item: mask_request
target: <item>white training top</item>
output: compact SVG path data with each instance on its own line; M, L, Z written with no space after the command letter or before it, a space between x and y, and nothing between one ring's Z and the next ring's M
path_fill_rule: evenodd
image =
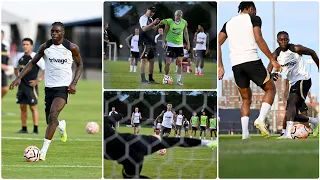
M229 44L230 56L231 65L233 66L241 64L252 61L256 61L260 59L257 52L257 44L254 37L253 28L257 26L261 28L262 23L260 18L261 17L247 14L239 14L224 24L224 25L221 31L222 32L226 33L229 40Z
M44 55L43 57L45 61L45 67L46 71L45 76L45 87L57 87L68 86L71 84L72 78L72 66L73 62L72 53L70 50L70 43L68 40L64 40L62 44L58 45L54 45L50 39L46 44L46 48L44 51Z
M13 61L15 69L16 68L18 68L19 64L19 60L26 54L23 52L18 52ZM42 70L45 70L45 63L43 58L42 58L36 63L38 67ZM36 54L37 53L33 52L30 55L32 59ZM30 60L31 62L31 59Z
M135 52L139 52L139 48L138 44L139 40L139 35L134 35L131 39L131 45L130 43L131 47L131 51Z
M116 111L110 111L108 115L111 116L113 114L118 114L118 112Z
M163 125L161 123L157 123L156 126L157 129L161 129L161 125Z
M178 114L180 115L177 116L176 125L180 125L181 126L182 125L183 115Z
M140 113L138 112L134 112L133 116L134 114L133 123L140 123Z
M184 57L187 58L189 58L189 53L187 49L183 49L184 53Z
M163 117L162 126L166 127L167 128L172 128L173 120L173 113L170 111L168 111L164 113Z
M276 51L277 55L278 55L277 60L282 67L282 71L287 77L291 86L295 84L297 81L302 80L307 80L311 78L311 77L310 73L306 70L304 62L302 55L298 54L295 50L295 48L294 44L289 44L289 48L285 51L281 51L281 49L277 47Z
M195 49L198 50L205 50L208 48L206 47L207 41L207 34L203 32L199 32L198 34L197 32L197 37L196 41L199 42L203 42L203 44L197 43L196 44Z

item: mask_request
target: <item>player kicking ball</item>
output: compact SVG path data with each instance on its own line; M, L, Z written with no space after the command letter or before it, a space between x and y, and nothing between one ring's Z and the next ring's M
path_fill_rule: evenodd
M182 18L183 14L182 10L177 10L174 14L174 20L170 18L168 19L162 20L160 24L165 24L165 26L163 38L163 47L167 47L166 54L167 58L166 59L166 63L165 70L164 79L170 79L169 73L170 67L171 62L173 57L176 57L177 65L178 66L177 73L177 85L178 85L182 86L183 84L181 79L182 75L182 60L184 56L183 45L183 39L184 37L187 44L187 49L189 52L190 46L189 37L187 27L187 21Z

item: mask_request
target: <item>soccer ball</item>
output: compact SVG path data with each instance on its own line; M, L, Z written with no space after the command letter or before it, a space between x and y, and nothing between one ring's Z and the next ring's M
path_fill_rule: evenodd
M161 149L157 151L158 154L163 156L164 155L166 154L166 149Z
M92 134L98 133L99 131L99 125L95 122L89 122L88 124L87 122L86 129L87 133Z
M296 126L295 124L291 130L291 137L294 139L305 139L309 136L309 132L306 126L302 124L296 124Z
M163 84L172 84L173 83L173 79L169 76L165 76L163 79Z
M24 159L28 162L34 162L39 161L40 155L40 149L35 146L28 146L24 151Z

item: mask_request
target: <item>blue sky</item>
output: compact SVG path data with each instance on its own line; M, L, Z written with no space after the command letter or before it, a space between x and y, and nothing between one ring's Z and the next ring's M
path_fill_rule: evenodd
M319 57L319 2L275 2L275 31L276 33L283 30L288 32L290 36L290 42L294 44L300 44L306 47L313 49ZM272 33L272 1L268 2L255 2L257 10L257 14L262 20L262 31L264 38L273 53L273 40ZM218 14L219 12L218 21L218 31L219 33L224 23L237 14L238 6L240 2L222 2L218 3ZM228 40L222 45L222 53L224 65L226 73L223 79L226 79L233 76L229 56ZM319 75L316 64L311 65L312 83L311 93L319 94ZM269 61L259 49L259 55L266 67ZM310 65L306 63L306 68L310 73ZM311 59L311 56L304 56L304 59ZM219 81L219 87L223 84ZM219 94L221 93L221 88L219 88ZM275 47L279 47L277 43Z

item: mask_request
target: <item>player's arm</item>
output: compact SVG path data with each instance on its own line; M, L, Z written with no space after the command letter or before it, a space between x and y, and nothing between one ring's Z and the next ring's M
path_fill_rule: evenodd
M315 63L316 63L318 70L319 72L319 59L315 51L309 48L305 47L301 45L295 45L295 49L297 53L305 55L310 55Z
M133 34L130 35L125 39L126 43L129 48L130 50L131 48L131 46L129 41L130 41L133 36Z
M140 24L142 31L146 32L147 31L156 27L154 26L160 22L158 21L160 21L157 17L153 22L148 25L147 24L148 19L140 19Z
M285 104L286 104L289 92L289 87L290 89L289 84L289 80L287 79L285 79L284 89L283 98L283 102L285 102Z
M141 113L139 113L139 117L141 121L142 118Z
M197 42L197 36L198 32L195 32L193 40L193 43L197 44L198 43L200 42Z
M167 24L166 24L164 29L163 32L163 38L162 36L163 39L162 40L163 48L165 48L167 43L166 40L167 33L169 29L169 25Z
M82 73L83 69L83 62L80 54L80 50L78 46L75 44L71 43L70 46L70 51L71 49L73 59L76 65L76 68L74 77L68 89L69 93L74 94L76 93L76 86L79 79Z
M188 28L188 23L186 23L186 26L184 28L184 37L186 41L187 45L187 49L189 52L190 47L190 43L189 38L188 30L187 26Z
M11 82L10 88L11 90L15 88L14 87L20 84L21 80L27 73L31 71L34 65L41 59L44 54L44 51L46 47L46 45L44 42L39 48L38 52L36 54L31 60L22 70L20 73L12 83Z
M226 26L226 22L223 26L223 27L218 36L218 76L219 80L222 80L224 76L225 70L224 72L224 67L222 59L222 53L221 46L223 45L227 38Z
M131 126L133 123L134 115L134 111L132 114L131 121Z
M19 73L19 60L18 56L16 56L14 62L14 71L15 77L18 77Z
M206 32L207 37L206 41L207 39L206 46L206 56L209 52L209 41L210 43L209 38L209 33L207 33Z

